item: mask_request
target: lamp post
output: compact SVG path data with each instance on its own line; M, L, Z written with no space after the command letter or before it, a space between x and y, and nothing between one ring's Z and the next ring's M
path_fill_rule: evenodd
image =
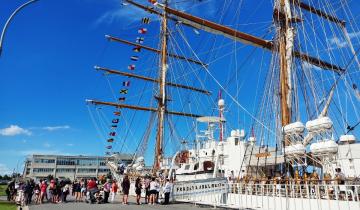
M31 0L27 2L18 7L10 16L6 22L2 30L2 32L0 38L0 55L1 57L2 49L3 41L5 33L9 24L15 15L22 9L28 5L37 1L39 0Z

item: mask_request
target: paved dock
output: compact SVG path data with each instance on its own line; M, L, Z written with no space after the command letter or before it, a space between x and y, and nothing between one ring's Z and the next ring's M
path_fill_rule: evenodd
M74 202L70 196L69 202L56 204L46 203L39 205L30 205L29 208L31 210L64 210L68 209L75 210L117 210L121 209L124 210L147 209L162 210L162 209L187 210L200 210L198 209L204 210L213 209L210 207L200 206L196 206L192 204L182 203L174 203L167 205L157 205L159 204L152 205L144 204L140 205L136 205L135 198L133 197L129 197L129 205L123 205L120 201L120 197L118 197L114 203L102 204L90 204L83 202Z

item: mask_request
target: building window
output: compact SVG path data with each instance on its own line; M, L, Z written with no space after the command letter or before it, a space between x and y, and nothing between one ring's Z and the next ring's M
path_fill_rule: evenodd
M58 159L57 161L57 165L76 165L76 161L73 159Z
M96 159L82 159L78 160L78 165L83 166L97 166L98 164L98 160Z
M77 172L80 173L96 173L96 169L91 169L83 168L79 168Z
M99 165L102 166L106 166L106 163L104 161L100 161Z
M52 173L54 170L55 169L49 168L34 168L33 171L35 173Z
M55 170L57 171L55 172L60 173L75 173L75 169L61 168L59 168Z
M55 159L37 159L37 158L33 161L36 163L55 163Z
M110 172L110 169L98 169L98 172L101 173L106 173Z

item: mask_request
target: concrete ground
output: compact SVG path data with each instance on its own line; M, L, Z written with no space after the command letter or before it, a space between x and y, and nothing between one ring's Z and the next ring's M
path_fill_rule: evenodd
M64 203L56 204L46 203L39 205L30 205L29 208L31 210L62 210L66 209L77 210L116 210L122 209L126 210L145 209L154 209L158 210L167 209L181 210L185 209L190 210L196 209L207 210L213 208L201 206L196 206L192 204L180 203L165 205L157 205L159 204L152 205L144 204L140 205L136 205L136 201L134 197L129 196L129 205L124 205L120 203L121 196L117 196L114 203L104 204L90 204L83 202L74 202L73 198L69 196L69 203ZM142 197L142 203L144 200Z

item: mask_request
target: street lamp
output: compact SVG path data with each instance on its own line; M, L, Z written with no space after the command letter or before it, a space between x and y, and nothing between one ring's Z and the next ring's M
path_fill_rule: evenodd
M28 5L37 1L39 0L31 0L27 2L18 7L10 16L6 22L3 28L0 38L0 57L1 55L2 49L2 45L5 33L9 24L13 18L20 10Z

